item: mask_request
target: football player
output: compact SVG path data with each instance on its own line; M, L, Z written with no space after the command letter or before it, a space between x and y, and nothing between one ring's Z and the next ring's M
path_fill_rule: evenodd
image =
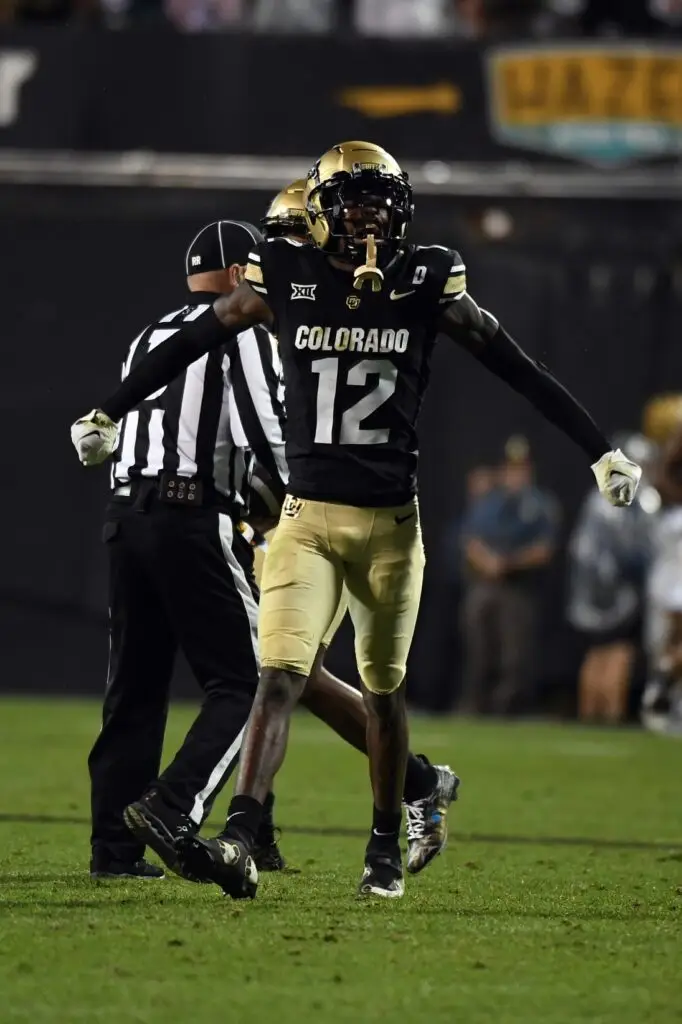
M415 423L428 378L430 355L439 332L466 349L483 365L514 388L581 447L591 461L600 490L614 505L632 502L641 470L619 451L613 451L589 415L545 367L528 357L500 324L467 293L464 262L456 251L440 246L410 246L405 237L413 212L412 190L406 175L391 155L372 143L350 142L334 146L318 160L306 179L304 198L312 245L281 237L255 247L242 286L150 354L103 405L86 418L91 431L100 430L102 445L98 457L105 458L114 445L115 422L137 401L164 384L200 354L224 344L251 324L267 323L278 337L284 372L287 425L288 497L265 564L260 620L261 679L248 726L227 828L214 840L192 839L185 855L198 875L215 879L234 898L255 896L258 878L250 853L263 801L284 758L290 715L304 689L322 637L336 612L344 583L348 589L357 660L368 714L367 734L374 814L359 893L394 898L404 893L399 834L408 739L404 689L405 667L417 615L424 563L416 490L417 446Z
M407 868L410 873L416 874L444 849L447 841L447 817L449 804L456 799L460 780L448 765L431 765L425 755L414 755L409 753L404 792L408 847ZM357 690L332 675L324 668L323 658L347 611L347 595L344 590L339 606L323 639L314 668L310 675L301 703L353 747L367 754L366 739L367 715L362 698ZM285 187L272 201L261 223L264 236L268 239L287 237L305 242L309 238L303 203L305 180L301 179ZM265 849L258 847L257 870L281 868L283 863L271 828L272 840ZM256 544L256 575L260 584L263 554L268 545L262 541ZM264 821L271 822L272 794L265 801ZM269 831L261 822L260 838Z

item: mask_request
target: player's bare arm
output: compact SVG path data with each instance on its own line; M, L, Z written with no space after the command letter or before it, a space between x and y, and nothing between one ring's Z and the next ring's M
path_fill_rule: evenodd
M620 452L611 452L608 440L585 409L543 364L531 358L514 340L491 313L482 309L468 293L464 292L459 299L449 304L439 321L439 330L469 351L480 363L522 395L547 419L583 449L589 458L601 489L608 501L618 505L632 503L642 471Z

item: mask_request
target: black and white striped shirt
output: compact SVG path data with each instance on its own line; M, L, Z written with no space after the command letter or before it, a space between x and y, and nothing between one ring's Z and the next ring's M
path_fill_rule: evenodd
M272 512L278 511L288 474L284 454L284 411L281 369L276 342L265 328L256 325L222 347L201 356L168 385L153 394L126 415L120 425L119 442L112 471L112 485L116 487L141 477L155 477L166 471L212 484L232 505L244 506L247 483L256 489ZM191 322L207 310L217 296L209 293L192 293L192 303L165 316L143 330L132 343L122 369L122 380L156 347L178 332L181 324Z

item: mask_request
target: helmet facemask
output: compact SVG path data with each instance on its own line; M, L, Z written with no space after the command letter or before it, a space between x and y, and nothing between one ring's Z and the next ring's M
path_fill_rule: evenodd
M307 213L312 222L321 218L327 226L327 241L322 247L329 255L335 255L357 266L365 263L367 256L367 237L372 235L376 243L377 267L386 267L391 263L404 239L407 226L412 216L412 190L406 179L371 169L352 172L339 172L312 190L308 198Z

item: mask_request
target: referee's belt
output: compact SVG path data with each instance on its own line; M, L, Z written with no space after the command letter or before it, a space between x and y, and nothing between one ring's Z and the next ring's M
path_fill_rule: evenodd
M240 519L241 510L233 503L216 489L212 482L207 482L197 477L181 476L171 472L165 472L156 477L140 477L123 484L117 484L114 488L112 498L117 501L130 502L138 511L146 512L154 501L179 507L215 507L229 515L236 520Z

